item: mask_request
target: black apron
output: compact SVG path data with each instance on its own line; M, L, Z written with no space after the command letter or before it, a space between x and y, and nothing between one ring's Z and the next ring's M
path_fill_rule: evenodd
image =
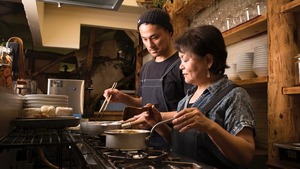
M164 78L174 67L180 60L178 59L172 63L164 73L160 79L147 79L147 74L149 63L147 66L146 64L145 70L143 74L142 81L142 87L141 85L142 91L142 104L143 106L147 104L148 103L152 103L150 104L156 105L157 109L161 112L165 112L169 111L169 109L167 105L163 88L163 82Z
M223 155L221 153L206 133L201 132L194 130L190 130L184 133L180 133L174 129L172 132L172 147L175 153L180 154L196 161L204 162L217 167L228 168L223 164L228 161L221 161ZM205 105L201 110L204 115L207 115L207 112L213 107L229 92L234 88L238 86L234 84L231 84L219 92L212 98L210 102ZM187 94L186 101L183 108L187 108L189 100ZM193 149L195 151L189 151Z
M144 73L143 72L142 84L141 89L142 87L142 105L144 106L148 103L150 103L154 105L160 105L155 107L161 112L165 112L169 111L169 109L167 105L163 88L163 82L164 78L174 67L180 60L178 59L172 63L164 73L160 79L146 79L146 77L148 69L149 64L147 65L146 65ZM150 143L152 145L154 149L158 149L169 150L171 146L170 145L170 144L165 141L163 137L161 137L158 133L154 132L151 138Z

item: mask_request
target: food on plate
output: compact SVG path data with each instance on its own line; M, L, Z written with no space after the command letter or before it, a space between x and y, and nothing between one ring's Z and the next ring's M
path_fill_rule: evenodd
M72 116L73 112L73 108L69 107L56 107L55 115L58 116Z
M49 113L44 111L43 113L41 110L41 108L24 108L22 111L22 117L25 118L46 118L53 117L55 116L51 114L47 114Z
M39 116L41 116L41 109L39 108L24 108L22 111L22 117L27 118L35 118Z
M22 111L22 117L25 118L42 118L55 117L55 107L53 106L46 106L46 105L39 108L24 108Z
M25 118L46 118L60 116L72 116L73 110L71 107L56 107L49 105L44 105L40 108L24 108L22 111L22 117Z
M56 107L52 106L45 105L41 107L41 113L49 116L50 117L55 117L56 116L55 113L55 108Z

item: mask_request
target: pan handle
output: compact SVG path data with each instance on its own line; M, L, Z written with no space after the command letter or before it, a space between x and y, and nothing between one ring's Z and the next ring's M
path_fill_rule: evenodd
M147 146L150 146L151 145L150 140L152 136L152 134L156 127L162 124L171 122L171 121L175 119L175 117L172 117L172 118L162 121L159 122L154 125L151 130L149 135L145 138L145 142Z
M155 124L152 128L150 133L152 133L154 131L156 127L162 124L171 122L172 121L176 118L174 117L171 118L163 121L161 121Z

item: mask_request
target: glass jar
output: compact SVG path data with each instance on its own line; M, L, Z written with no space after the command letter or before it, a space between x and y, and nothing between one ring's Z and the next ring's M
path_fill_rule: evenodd
M295 85L300 85L300 54L299 54L293 58L295 58L294 69L295 67Z

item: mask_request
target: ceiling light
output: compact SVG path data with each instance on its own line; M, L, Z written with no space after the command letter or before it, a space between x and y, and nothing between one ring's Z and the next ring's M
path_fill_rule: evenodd
M88 7L98 8L103 9L114 10L118 10L121 5L123 2L123 0L40 0L44 2L56 3L60 4L60 3L72 5Z

